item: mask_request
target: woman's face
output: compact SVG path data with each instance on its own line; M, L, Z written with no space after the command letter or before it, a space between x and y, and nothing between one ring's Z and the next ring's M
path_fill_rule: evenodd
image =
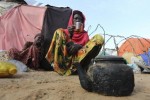
M79 22L83 23L83 19L82 16L78 15L80 14L75 14L73 18L73 24L76 24L74 23Z

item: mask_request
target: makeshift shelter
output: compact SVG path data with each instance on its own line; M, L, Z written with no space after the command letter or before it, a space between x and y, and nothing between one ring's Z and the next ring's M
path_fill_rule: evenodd
M46 52L54 32L57 28L66 28L68 24L69 19L72 12L72 11L73 10L68 7L56 7L52 6L42 7L33 6L25 5L20 5L13 8L0 17L0 50L8 50L11 48L16 48L20 50L22 49L26 41L33 41L34 37L37 33L41 33L41 30L44 36L46 49L45 52Z
M148 52L148 51L150 47L150 39L140 38L130 38L128 39L120 46L118 51L118 55L121 56L126 52L131 52L135 55L144 54L142 53Z
M120 47L118 51L119 56L121 56L126 59L126 61L130 64L134 64L138 65L138 68L139 66L142 70L143 72L143 70L147 72L150 72L150 50L149 52L150 48L150 39L140 38L130 38L126 40Z
M20 5L13 8L4 14L5 15L0 16L0 49L3 50L9 50L11 48L16 48L20 50L22 49L26 41L33 41L34 36L38 33L40 33L42 28L44 16L45 14L46 8L36 7L30 6Z
M48 53L47 52L53 36L54 31L59 28L67 28L69 19L71 15L72 11L72 9L68 7L56 7L48 5L44 7L31 6L27 5L18 5L11 9L0 17L0 50L8 50L11 48L15 48L21 51L24 45L27 41L33 41L35 35L39 33L42 33L44 36L44 54ZM50 69L50 65L45 58L41 62L41 67L42 65L44 69L48 70Z

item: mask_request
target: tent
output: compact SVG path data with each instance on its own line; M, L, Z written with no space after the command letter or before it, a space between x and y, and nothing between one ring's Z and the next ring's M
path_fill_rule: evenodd
M148 51L150 47L150 39L140 38L130 38L128 39L120 46L118 51L118 55L121 56L126 52L131 52L135 55L144 54L142 53L148 52Z
M119 56L122 56L129 64L133 64L134 66L134 64L139 65L137 66L143 69L145 70L143 71L149 72L150 70L148 69L150 66L150 39L140 38L128 38L120 47L118 51Z
M41 32L43 23L44 16L46 9L46 8L35 7L31 6L20 5L11 9L7 12L4 15L0 16L0 49L3 50L9 50L11 48L16 48L20 50L22 49L26 41L33 41L34 36L38 33Z
M72 12L72 11L73 10L68 7L59 7L49 6L41 7L25 5L19 5L11 9L0 17L0 50L8 50L11 48L16 48L19 50L21 50L26 41L33 41L35 35L39 33L42 33L44 36L46 49L45 52L46 52L54 32L57 28L66 28L68 24L69 19Z
M69 19L72 13L72 9L68 7L56 7L48 5L44 7L31 6L27 5L19 5L14 7L0 17L0 50L8 50L11 48L16 48L19 50L21 50L26 42L29 41L33 41L35 35L39 33L43 34L44 36L44 54L48 53L47 52L53 36L54 31L59 28L67 28ZM50 69L50 65L45 58L41 62L41 67L42 65L44 69L48 70Z

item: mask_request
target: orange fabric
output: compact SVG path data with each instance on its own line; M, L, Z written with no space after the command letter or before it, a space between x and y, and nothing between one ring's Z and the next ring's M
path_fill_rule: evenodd
M126 52L132 52L136 55L138 55L148 51L148 48L150 48L150 39L138 38L130 38L126 40L120 47L118 52L119 56L121 56Z

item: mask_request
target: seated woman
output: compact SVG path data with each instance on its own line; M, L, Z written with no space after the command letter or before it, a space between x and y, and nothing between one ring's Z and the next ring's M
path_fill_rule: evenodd
M53 66L54 70L55 71L61 75L70 75L75 73L77 69L76 70L76 66L73 65L73 63L78 62L82 65L81 66L86 68L86 67L90 62L90 60L96 56L99 52L102 46L104 41L103 37L99 34L95 35L90 41L89 38L88 33L84 30L85 22L85 17L81 11L75 10L72 14L69 21L67 29L63 29L61 28L56 30L54 34L53 38L48 51L46 55L46 58L51 65Z
M36 70L40 68L40 61L41 61L43 57L43 52L42 54L43 50L42 47L44 38L41 34L37 34L34 38L34 42L26 42L26 44L25 44L23 49L20 51L15 48L11 48L9 51L9 56L13 59L18 60L22 62L28 66L29 68L34 69Z

